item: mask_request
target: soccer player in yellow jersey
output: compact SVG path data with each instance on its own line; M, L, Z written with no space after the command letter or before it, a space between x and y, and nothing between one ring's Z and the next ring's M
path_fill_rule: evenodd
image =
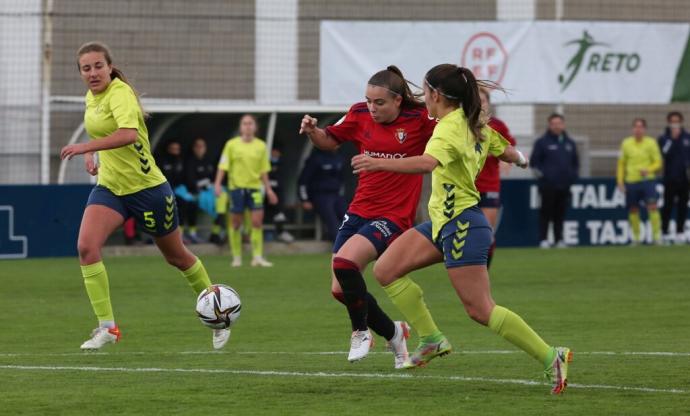
M657 206L658 195L656 191L656 174L662 167L662 161L660 149L656 140L646 135L646 120L641 118L633 119L632 130L633 135L624 139L621 146L617 167L617 186L626 196L626 206L628 210L631 235L631 241L633 245L640 243L640 217L639 210L641 203L646 206L653 233L653 240L658 245L661 241L661 221Z
M493 129L486 127L483 119L477 81L469 69L450 64L440 64L429 70L424 79L425 101L430 115L440 119L423 155L399 159L376 159L363 155L354 156L352 163L355 173L383 170L406 173L432 172L432 192L428 207L431 220L405 232L381 255L374 268L375 276L391 299L420 336L420 343L405 367L409 368L424 365L433 358L451 352L451 346L436 326L423 299L421 288L405 276L408 272L444 261L449 278L468 314L472 319L489 328L530 355L544 365L546 375L553 383L552 393L560 394L567 384L568 363L573 355L568 348L550 346L517 314L495 303L491 295L487 262L488 252L493 240L491 227L478 206L480 195L475 186L475 180L489 153L506 162L525 168L528 160Z
M87 293L100 325L80 347L84 350L97 350L109 343L117 342L121 335L114 318L109 292L108 277L101 256L101 249L108 237L130 217L134 217L144 231L152 235L156 244L168 263L179 269L197 295L212 284L201 261L184 246L178 226L178 215L173 191L152 157L144 115L136 93L124 76L112 63L111 53L105 44L89 41L78 50L78 70L87 88L84 124L91 141L65 146L61 151L61 159L70 159L76 155L84 154L87 173L98 177L98 182L90 194L81 223L78 240L79 259ZM230 330L214 330L213 346L220 349L229 340ZM100 157L98 163L94 156L96 151Z
M231 203L231 220L228 228L230 245L233 258L232 267L239 267L242 263L241 253L242 237L240 229L243 223L245 210L251 210L251 230L250 237L253 257L251 265L256 266L269 267L273 265L263 257L263 231L262 227L264 212L263 208L264 190L270 204L275 205L278 201L277 196L271 188L268 176L270 169L270 164L265 143L256 137L257 125L256 119L252 115L246 114L240 120L240 136L231 139L225 144L219 163L215 183L216 196L220 196L222 192L222 182L227 172Z

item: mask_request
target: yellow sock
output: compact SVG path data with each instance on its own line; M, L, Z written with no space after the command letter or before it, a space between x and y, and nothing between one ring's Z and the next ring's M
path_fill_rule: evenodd
M114 319L109 292L109 285L107 273L103 261L87 265L81 266L81 270L86 290L88 295L93 309L99 321L100 322L109 321L114 323Z
M257 228L252 228L251 231L251 238L250 236L251 241L252 251L253 257L263 257L263 231L261 227Z
M546 366L550 366L553 356L553 349L543 341L541 337L519 316L506 308L496 305L491 313L488 326L495 332L542 363Z
M197 258L196 262L192 265L189 269L182 271L183 276L185 277L190 285L197 295L207 288L212 284L207 273L207 272L200 259Z
M408 322L417 332L420 337L425 337L434 335L440 333L423 298L423 290L413 281L407 276L405 276L384 287L385 292L387 293L392 302L400 311Z
M653 239L658 242L661 238L661 219L658 210L650 210L649 213L649 218L651 223L653 234Z
M629 220L632 238L632 241L639 242L640 238L640 217L639 212L629 212Z
M235 229L231 224L228 228L229 242L231 251L233 258L241 257L242 249L242 235L240 229Z

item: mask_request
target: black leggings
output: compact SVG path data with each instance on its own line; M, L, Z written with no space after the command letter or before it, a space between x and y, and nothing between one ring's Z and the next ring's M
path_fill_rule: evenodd
M549 222L553 222L554 237L556 242L562 241L563 237L563 226L565 215L567 209L570 196L570 189L561 190L540 188L541 202L541 206L539 216L539 237L541 241L547 240Z
M662 224L662 232L667 235L673 207L676 206L676 232L681 234L683 233L688 211L689 186L687 182L664 182L664 205L661 210Z

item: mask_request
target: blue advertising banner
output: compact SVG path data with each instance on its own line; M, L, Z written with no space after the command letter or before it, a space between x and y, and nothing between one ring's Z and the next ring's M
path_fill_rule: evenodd
M77 236L84 208L92 185L50 185L46 186L36 185L18 186L0 186L0 259L57 256L77 256Z
M563 238L567 245L615 245L628 244L630 240L630 232L625 205L625 195L616 188L615 179L602 178L598 179L584 179L571 186L569 207L565 218ZM498 246L535 246L539 244L538 229L538 221L540 202L538 188L534 180L506 180L502 182L501 197L503 208L496 238ZM642 241L651 242L651 225L644 221L641 235ZM685 235L686 241L690 241L690 221L686 220ZM660 196L659 207L663 204L663 186L658 183L657 188ZM675 232L675 221L671 220L669 230ZM643 209L642 218L646 217Z
M26 186L0 186L0 259L57 256L75 256L78 232L84 207L92 185L45 185ZM613 179L585 179L571 186L571 199L564 226L564 240L567 245L600 245L627 244L631 238L623 194L617 190ZM503 207L496 243L501 246L535 246L539 245L538 230L539 194L535 180L505 180L502 185L501 196ZM650 225L645 223L641 234L646 242L651 240ZM685 240L690 242L690 220L686 220ZM675 223L671 220L670 230L675 231ZM663 187L658 185L659 193L663 196Z

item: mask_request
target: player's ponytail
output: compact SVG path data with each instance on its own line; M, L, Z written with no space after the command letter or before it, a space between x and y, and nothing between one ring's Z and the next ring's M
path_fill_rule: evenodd
M95 41L84 43L78 50L77 55L78 60L84 54L92 52L98 52L103 54L107 64L111 66L111 72L110 74L111 80L117 78L128 85L134 93L140 108L145 118L149 116L149 114L145 112L140 100L140 95L133 85L128 80L122 71L114 66L112 63L112 55L108 46L101 42ZM77 62L78 69L80 69L78 61Z
M477 81L472 72L468 69L464 67L458 67L458 74L461 79L460 81L465 83L464 95L461 104L464 112L468 120L469 127L477 141L481 141L485 138L482 135L481 130L487 122L481 119L482 108Z
M401 107L424 107L424 103L418 98L423 94L417 94L413 93L409 85L410 84L415 85L406 80L400 69L394 65L390 65L384 70L379 71L369 79L368 84L371 85L381 87L386 89L393 95L401 96L402 100Z
M481 130L486 124L488 120L486 113L482 110L481 101L479 94L479 87L488 87L492 83L481 81L477 81L473 73L467 68L458 66L451 64L441 64L434 67L428 71L425 77L425 82L432 90L436 90L444 99L454 106L462 108L468 121L468 126L474 137L478 141L484 140Z

